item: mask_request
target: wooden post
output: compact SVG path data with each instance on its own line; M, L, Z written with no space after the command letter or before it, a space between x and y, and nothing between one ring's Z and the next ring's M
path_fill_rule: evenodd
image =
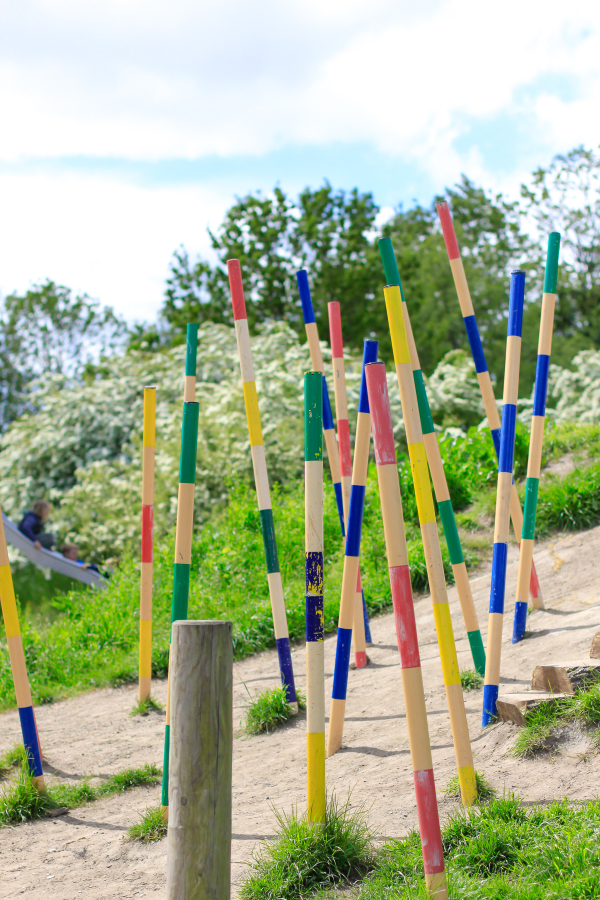
M232 797L232 671L233 659L232 626L230 622L189 620L174 622L172 633L171 715L171 741L169 783L170 810L167 840L167 900L230 900Z
M138 698L140 702L150 699L151 694L152 640L153 561L153 532L155 453L156 386L149 386L144 389L143 426L142 496L141 565L140 592L140 626Z

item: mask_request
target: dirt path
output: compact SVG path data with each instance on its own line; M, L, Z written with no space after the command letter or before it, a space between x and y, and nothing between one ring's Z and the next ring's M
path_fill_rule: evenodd
M164 898L166 875L166 841L151 845L122 842L127 829L147 807L159 802L160 788L143 788L72 811L69 815L0 831L0 898L14 898L25 892L29 898L125 900L142 897ZM417 823L393 617L388 614L372 621L374 646L368 650L372 663L366 670L350 671L344 748L327 763L327 787L344 797L351 788L353 803L366 802L371 823L380 836L402 835ZM527 623L534 634L516 648L510 644L518 558L515 546L509 549L507 608L512 611L505 619L501 692L526 689L535 664L584 657L600 621L600 527L588 532L556 539L537 548L536 560L548 610L532 612ZM130 719L136 689L101 690L38 709L37 719L49 777L78 778L87 773L104 776L129 766L162 762L164 714ZM305 719L301 717L272 735L250 738L238 735L234 742L233 825L233 881L238 884L258 839L274 833L273 807L284 810L305 804ZM575 736L556 753L531 761L515 761L509 754L516 729L503 723L481 732L482 690L465 694L475 765L499 791L514 791L530 802L566 796L577 800L599 795L600 772L596 763L584 760L586 740ZM437 788L439 792L456 772L430 600L419 597L416 608ZM234 720L236 727L242 718L246 695L242 680L253 690L278 683L276 654L269 651L235 665ZM450 595L460 668L473 668L455 589ZM490 579L489 567L471 578L476 606L485 636ZM0 715L0 753L21 737L16 712ZM326 641L326 691L331 689L335 643L333 636ZM304 688L304 647L298 646L293 655L298 684ZM455 806L440 793L442 815ZM164 701L167 686L159 682L154 693Z

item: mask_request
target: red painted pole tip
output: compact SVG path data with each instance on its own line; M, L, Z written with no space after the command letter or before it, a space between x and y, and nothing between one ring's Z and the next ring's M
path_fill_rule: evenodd
M396 455L387 384L385 363L379 362L366 365L365 370L371 418L376 465L396 464Z
M460 252L456 236L452 218L448 204L445 200L436 204L448 256L450 260L460 258Z
M331 349L333 358L343 358L343 347L340 305L337 301L328 302L328 307L330 334Z
M227 263L228 272L234 319L235 321L247 319L240 263L238 259L229 259Z

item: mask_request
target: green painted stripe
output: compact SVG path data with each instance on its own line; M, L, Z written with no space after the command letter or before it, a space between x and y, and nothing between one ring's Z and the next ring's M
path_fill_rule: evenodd
M260 517L263 540L267 569L268 574L280 572L279 566L272 510L270 509L260 510Z
M198 324L187 324L186 343L185 376L195 376L197 373L197 351L198 329Z
M451 564L454 565L464 562L464 558L458 533L453 509L450 500L438 502L438 507L446 541L448 548Z
M163 763L162 785L161 804L163 806L168 806L168 790L169 768L169 749L170 727L167 723L165 727L165 737Z
M547 256L545 273L544 288L544 293L556 293L557 289L558 265L561 235L557 232L554 232L549 235L548 242Z
M387 237L379 240L378 245L383 266L387 285L400 285L400 278L391 238Z
M539 478L527 478L525 493L524 511L522 535L522 539L529 539L533 540L535 531L535 524L539 483Z
M179 482L195 484L196 462L198 435L199 403L194 401L186 401L183 405L182 436L181 448Z
M415 385L420 418L423 434L433 433L435 431L427 396L422 371L419 369L413 371Z
M483 676L485 675L485 670L486 660L484 647L481 633L479 629L478 630L467 633L471 650L472 656L476 671Z
M321 372L311 372L305 374L304 383L304 419L305 461L322 461L322 421L323 399L323 377Z
M179 620L187 619L188 613L189 584L190 580L190 564L176 563L174 566L174 573L171 622Z

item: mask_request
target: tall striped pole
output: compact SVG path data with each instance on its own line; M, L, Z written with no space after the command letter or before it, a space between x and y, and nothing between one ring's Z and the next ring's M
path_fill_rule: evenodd
M175 544L171 623L187 619L191 561L196 466L198 435L199 405L196 401L185 401L183 405L182 436L181 447ZM167 688L166 720L161 804L165 822L168 816L168 786L170 723L170 663L169 665L169 680Z
M344 516L344 523L347 527L352 475L352 459L350 439L345 369L340 306L339 302L333 301L328 303L330 338L334 379L334 391L336 411L336 415ZM366 605L359 566L357 589L362 604L366 644L370 645L372 641Z
M322 375L318 371L305 374L304 384L305 404L305 563L306 585L306 656L307 678L307 814L310 822L324 822L326 805L325 776L325 699L324 676L323 519L322 396Z
M430 742L413 601L401 495L385 367L384 363L373 363L366 366L366 378L371 414L373 440L396 630L401 663L401 673L420 832L426 884L429 895L441 900L448 898Z
M475 669L483 675L485 671L485 652L457 527L437 438L407 308L401 287L402 307L409 346L414 380L424 444L440 516L449 554ZM401 284L391 240L389 237L378 241L387 284Z
M191 323L187 325L186 334L186 353L185 364L184 387L184 401L195 401L196 382L197 370L197 355L198 323Z
M323 373L323 427L332 480L335 493L342 534L346 535L343 494L341 478L340 451L337 444L327 385L324 373L324 366L307 274L306 270L301 270L296 273L312 366L313 370ZM366 647L365 622L368 618L362 604L362 584L359 576L356 584L353 619L353 636L356 668L362 668L367 664Z
M232 259L227 261L230 288L240 364L245 406L265 556L269 589L281 680L286 689L287 699L297 713L298 709L283 589L278 558L271 499L251 348L240 264L238 260Z
M418 403L402 306L400 283L384 287L384 292L406 435L430 588L436 631L440 654L462 799L464 806L471 805L477 798L473 761L455 644L432 494L418 409Z
M141 571L140 600L139 690L138 697L140 702L149 699L151 694L153 569L153 530L154 496L155 443L156 401L156 386L148 386L144 390L143 434L142 489Z
M42 756L36 724L19 622L13 583L1 510L0 511L0 599L6 635L23 741L30 769L36 788L41 793L45 792L45 782L42 767Z
M534 393L522 532L521 539L512 643L519 643L523 638L525 630L528 601L528 587L532 562L538 490L541 466L548 381L556 296L560 242L560 233L554 232L549 235L541 316Z
M511 487L513 482L513 470L521 343L525 280L525 273L516 269L511 275L503 404L500 444L491 587L488 626L486 664L483 699L482 727L489 725L495 718L499 684L509 528Z
M500 420L490 376L485 357L459 248L450 211L446 201L437 203L437 208L457 294L473 359L475 366L487 419L491 432L497 458L500 451ZM518 543L522 533L523 525L523 513L516 486L513 481L510 499L512 524ZM544 603L534 563L532 559L529 591L534 608L544 609Z
M356 621L356 589L359 566L360 546L368 463L371 427L369 407L365 376L365 365L377 361L378 341L365 340L353 466L342 584L330 717L327 746L327 757L331 756L339 750L342 744L350 651L353 625Z

